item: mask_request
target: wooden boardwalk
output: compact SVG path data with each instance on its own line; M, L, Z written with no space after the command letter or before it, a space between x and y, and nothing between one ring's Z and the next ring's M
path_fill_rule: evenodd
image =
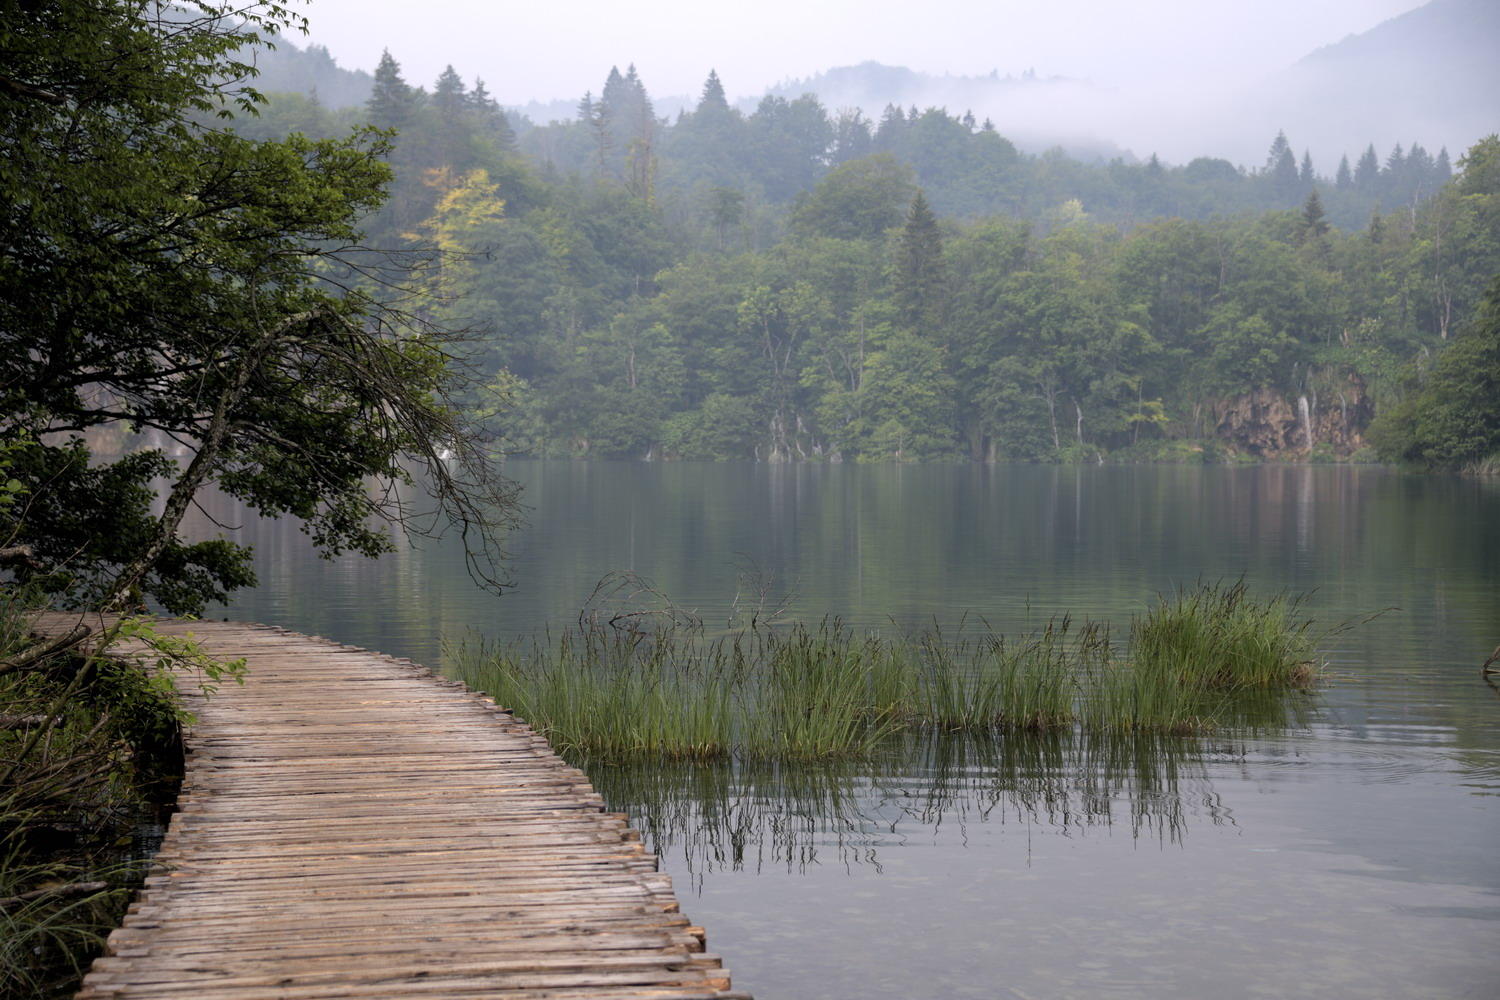
M211 699L188 697L199 720L187 737L187 776L153 874L83 983L80 1000L151 997L167 1000L448 1000L452 998L738 998L718 957L704 952L704 933L682 917L669 880L620 815L608 813L582 773L561 761L541 738L490 700L411 662L265 626L206 622L166 622L165 632L193 632L216 658L247 657L250 672L243 687L228 683ZM46 615L41 627L55 629L72 620Z

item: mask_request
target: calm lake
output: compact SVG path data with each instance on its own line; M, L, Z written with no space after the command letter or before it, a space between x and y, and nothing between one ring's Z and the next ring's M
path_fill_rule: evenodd
M442 640L476 631L501 638L569 624L605 573L630 569L713 626L767 594L788 600L785 620L839 616L863 629L896 630L981 616L999 631L1024 632L1063 612L1125 626L1156 593L1200 580L1245 578L1256 592L1309 592L1305 607L1325 626L1393 609L1324 643L1331 679L1287 729L1186 741L1142 742L904 740L875 762L809 767L588 768L600 792L644 829L673 875L685 912L704 926L738 986L763 1000L984 997L1495 997L1500 991L1500 695L1478 668L1500 640L1500 481L1418 476L1365 467L899 467L509 462L507 472L525 486L529 525L510 540L515 588L497 598L472 584L456 547L434 542L378 560L318 560L295 525L255 521L221 500L209 509L255 549L261 585L218 614L276 624L440 665Z

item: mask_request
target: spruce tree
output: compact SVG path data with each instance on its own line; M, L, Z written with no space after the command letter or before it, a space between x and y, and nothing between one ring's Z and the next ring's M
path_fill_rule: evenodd
M904 111L898 106L889 104L885 107L873 138L874 147L879 151L887 152L895 148L904 132L907 121Z
M1278 131L1269 150L1265 166L1266 172L1273 172L1284 156L1290 153L1290 145L1284 131Z
M459 116L466 104L467 95L465 84L450 63L435 82L432 98L432 106L444 118L453 119Z
M625 78L619 71L617 66L611 66L602 91L600 101L607 106L617 107L623 103L628 89Z
M1300 186L1297 162L1284 132L1278 132L1269 152L1267 160L1267 168L1273 188L1282 198L1294 197Z
M1353 181L1355 188L1362 193L1373 194L1379 179L1379 163L1374 146L1370 144L1360 158L1355 169Z
M1316 181L1313 163L1310 156L1310 151L1305 150L1301 163L1299 174L1299 183L1305 188L1311 188Z
M940 324L943 301L944 272L941 235L936 218L920 188L912 201L896 246L895 290L897 303L902 320L915 331L930 330Z
M628 183L633 193L650 202L654 196L656 166L657 120L652 102L635 66L630 64L625 75L618 110L612 112L612 120L618 141L624 149Z
M1353 179L1348 160L1347 153L1341 158L1335 180L1335 186L1337 190L1344 191L1350 190L1354 185Z
M1315 188L1308 195L1303 205L1302 212L1302 226L1304 238L1318 238L1324 236L1329 231L1330 226L1325 217L1325 213L1318 193Z
M1445 146L1440 149L1434 165L1434 173L1436 184L1441 185L1447 183L1452 177L1452 168L1448 152Z
M1398 178L1404 171L1406 163L1406 156L1402 144L1397 143L1388 157L1383 172L1390 178Z
M403 129L410 124L421 101L420 94L404 82L400 72L400 67L389 51L385 49L375 72L371 95L366 104L371 124L381 128Z
M1433 163L1433 178L1441 186L1454 178L1454 167L1448 158L1448 149L1446 145L1437 152L1437 159Z
M476 119L490 134L501 149L510 152L516 149L516 136L504 112L488 92L483 80L476 78L475 88L468 94L468 105Z
M716 72L711 69L708 77L705 82L695 113L702 114L706 111L711 114L718 113L728 114L729 107L723 86Z

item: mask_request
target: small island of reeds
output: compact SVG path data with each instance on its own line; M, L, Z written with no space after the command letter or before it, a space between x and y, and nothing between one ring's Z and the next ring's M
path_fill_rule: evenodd
M445 657L454 675L519 714L564 754L596 761L659 758L805 759L871 753L888 735L909 730L1024 735L1079 729L1092 734L1195 735L1224 727L1273 725L1285 716L1285 695L1310 690L1319 674L1311 621L1286 594L1259 600L1241 583L1207 583L1163 597L1132 621L1123 645L1105 625L1061 616L1028 635L1013 637L967 623L950 634L937 627L896 637L861 632L834 618L815 625L754 623L713 635L700 624L584 621L563 633L503 645L473 637L450 646Z

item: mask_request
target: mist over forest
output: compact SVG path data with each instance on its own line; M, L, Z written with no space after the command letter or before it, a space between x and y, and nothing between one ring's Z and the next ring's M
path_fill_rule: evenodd
M1083 159L1144 160L1155 154L1177 165L1205 155L1254 169L1265 155L1263 136L1285 129L1330 174L1341 155L1355 155L1371 142L1384 149L1416 139L1431 149L1460 150L1494 129L1500 85L1500 64L1492 57L1495 40L1500 37L1500 5L1483 0L1434 0L1362 32L1334 38L1292 62L1266 61L1247 78L1229 72L1206 80L1188 67L1163 72L1164 82L1115 79L1108 68L1096 73L1056 73L1036 63L997 67L980 74L924 71L869 59L850 65L833 65L756 90L726 74L724 82L732 106L750 115L765 96L794 100L811 93L830 111L858 108L867 118L878 119L885 106L940 108L989 120L1022 150L1038 153L1058 146ZM262 84L272 90L316 91L331 108L356 106L368 99L375 53L356 71L338 68L325 49L313 44L309 58L261 51ZM508 113L539 124L572 119L579 94L560 94L541 100L498 95ZM652 90L655 113L669 119L694 108L696 94ZM637 68L649 83L654 67L642 62ZM484 76L483 66L458 67ZM715 59L705 52L704 74Z
M452 257L428 277L438 320L479 333L473 357L485 385L469 403L495 424L495 446L528 455L777 460L1172 460L1397 457L1436 462L1482 459L1489 441L1462 446L1413 425L1413 410L1447 346L1472 323L1500 262L1496 230L1500 142L1478 127L1494 110L1494 62L1476 55L1496 12L1475 0L1439 0L1273 74L1249 114L1226 97L1213 118L1235 141L1215 142L1211 129L1182 128L1177 158L1129 151L1079 117L1048 111L1071 101L1108 120L1112 97L1096 83L1036 75L941 78L874 64L833 70L738 103L713 70L692 99L657 98L645 67L602 67L599 87L562 106L517 108L453 66L429 83L406 79L396 38L372 74L342 70L324 49L285 45L258 60L269 106L235 126L251 137L336 136L361 123L394 130L392 198L368 223L372 246L436 246ZM1395 62L1412 71L1399 102L1378 85ZM1185 150L1256 147L1248 163ZM1158 127L1180 124L1167 107L1138 119Z

